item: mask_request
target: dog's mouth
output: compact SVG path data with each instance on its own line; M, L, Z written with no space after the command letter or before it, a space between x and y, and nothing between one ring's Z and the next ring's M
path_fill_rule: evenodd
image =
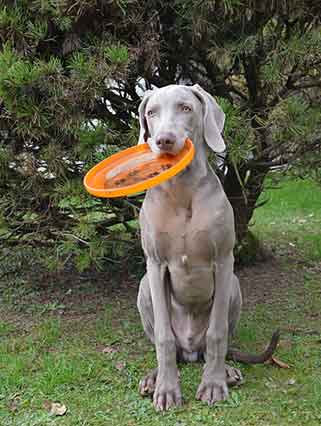
M157 157L168 156L175 156L182 150L166 149L160 149L156 147L150 146L151 150Z
M175 152L177 151L169 150L160 150L158 153L158 157L167 156L167 155L174 156L178 154L179 152L180 151Z
M168 146L164 145L163 146L159 146L158 147L156 143L151 143L149 144L152 151L153 152L158 156L167 155L175 156L179 154L183 149L185 144L185 140L184 142L175 142L175 143Z

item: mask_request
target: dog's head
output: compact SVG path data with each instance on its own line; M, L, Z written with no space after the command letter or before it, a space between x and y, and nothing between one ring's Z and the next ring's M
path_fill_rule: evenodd
M221 134L224 126L225 116L222 110L213 97L198 85L191 86L173 85L172 85L146 92L139 107L140 133L138 144L147 142L153 152L160 154L164 152L175 154L181 150L187 137L193 141L197 151L197 144L204 142L215 152L223 152L225 149L225 144ZM198 136L200 133L203 137Z

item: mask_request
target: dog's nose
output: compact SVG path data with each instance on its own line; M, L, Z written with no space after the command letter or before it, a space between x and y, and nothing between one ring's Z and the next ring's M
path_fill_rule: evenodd
M156 142L157 147L161 150L170 151L172 150L176 141L176 138L174 134L169 132L166 132L162 133L157 137Z

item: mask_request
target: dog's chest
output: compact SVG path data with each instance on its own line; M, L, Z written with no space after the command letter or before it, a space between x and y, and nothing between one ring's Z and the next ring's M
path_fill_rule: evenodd
M189 305L206 303L212 298L214 290L213 272L214 264L214 251L211 243L209 230L203 230L201 224L183 223L174 221L170 229L158 232L154 239L156 256L160 262L167 264L170 275L173 296L178 303L182 305Z
M201 265L209 264L213 261L214 251L211 241L211 235L204 217L202 221L197 220L197 216L189 215L189 212L183 211L171 217L171 221L166 221L164 211L162 219L155 227L149 229L148 235L142 236L149 240L147 244L149 250L152 249L152 253L148 254L156 257L158 261L162 262L180 264L185 267L203 264Z
M192 210L185 208L179 208L163 203L149 203L144 206L141 219L143 247L147 257L159 263L167 265L170 276L173 297L181 306L192 305L201 305L210 301L213 297L215 284L213 274L214 270L217 238L216 223L221 223L222 219L219 210L201 208L196 204Z

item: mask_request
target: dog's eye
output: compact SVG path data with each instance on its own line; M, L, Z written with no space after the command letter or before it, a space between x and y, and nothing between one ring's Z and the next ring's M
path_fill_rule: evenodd
M147 116L151 117L156 114L155 113L153 110L149 110L147 113Z
M192 108L190 106L186 105L182 105L181 108L183 112L191 112L192 110Z

